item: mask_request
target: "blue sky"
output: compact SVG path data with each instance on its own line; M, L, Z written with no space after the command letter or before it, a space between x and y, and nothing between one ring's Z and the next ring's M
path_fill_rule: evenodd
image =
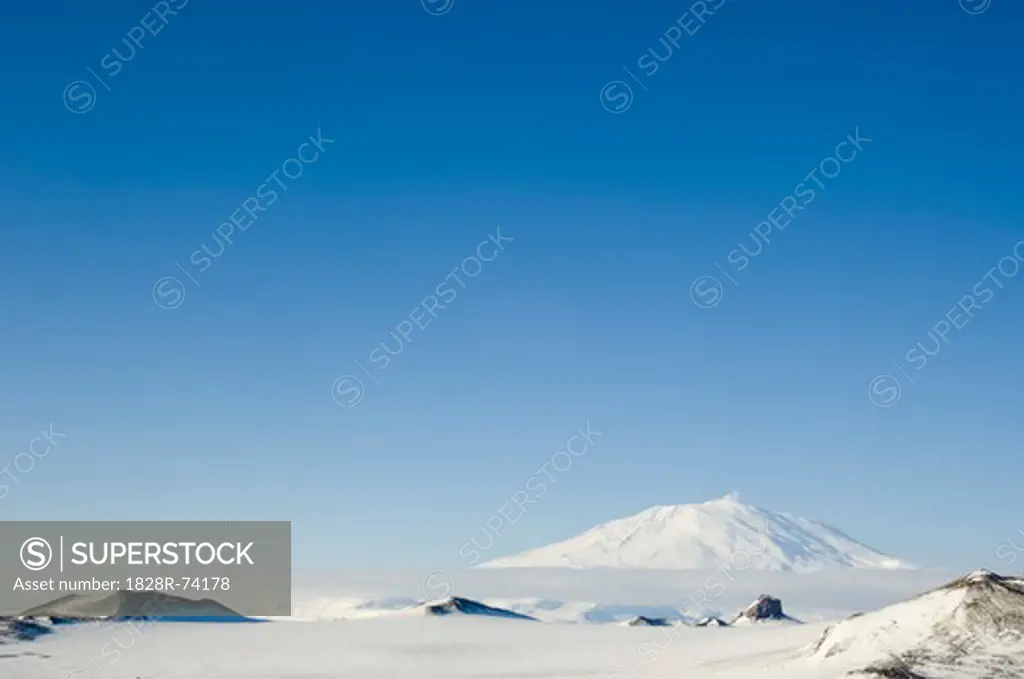
M872 545L913 561L957 568L1000 565L994 551L1020 527L1024 277L993 271L1022 239L1020 45L1024 9L1009 0L956 2L706 2L699 22L687 2L510 3L312 2L287 6L169 1L161 6L141 2L20 4L0 27L7 72L0 130L0 189L6 213L0 236L0 464L9 464L0 516L12 519L292 519L296 566L421 566L448 559L587 422L602 434L493 545L489 557L543 544L651 505L703 501L735 489L749 502L825 521ZM778 208L816 168L833 174L783 229ZM986 303L939 326L946 338L923 365L907 357L969 293ZM48 424L65 435L45 457L15 459ZM842 141L857 133L869 139L849 162L827 162ZM503 247L477 268L471 259L500 225ZM276 187L279 196L256 214L245 217L244 201ZM462 264L471 271L453 297L437 289ZM361 402L342 408L354 382L332 387L345 374L362 379ZM408 336L386 367L371 352L396 349L399 326ZM732 253L742 244L756 254L741 272ZM428 295L450 299L424 322ZM218 253L201 272L202 247Z

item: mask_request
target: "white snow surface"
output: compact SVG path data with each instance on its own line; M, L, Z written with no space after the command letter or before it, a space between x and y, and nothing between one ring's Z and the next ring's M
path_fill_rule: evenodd
M814 632L801 627L728 629L632 628L615 625L547 625L509 619L425 616L357 621L206 625L189 623L90 625L72 627L16 650L12 646L0 647L0 676L21 679L299 679L354 677L362 679L529 679L647 679L716 676L739 656L747 663L766 660L813 640ZM651 662L639 655L638 648L655 643L666 648Z
M422 616L421 603L458 596L529 615L545 622L582 624L622 622L636 616L693 619L713 615L730 621L762 593L781 599L785 613L805 622L831 620L901 602L956 578L958 573L929 570L832 569L811 573L799 573L736 568L727 563L712 570L595 569L577 570L558 568L498 569L438 569L415 571L358 571L328 572L296 571L294 579L292 620L319 621Z
M823 662L857 663L867 666L895 658L909 665L922 676L938 678L967 676L1006 677L1024 677L1024 580L1001 577L985 571L977 571L944 586L903 602L842 621L826 630L825 634L809 649L811 658Z
M735 492L705 503L651 507L635 515L604 523L568 540L484 563L482 567L500 568L527 567L693 569L715 569L728 562L758 570L810 572L833 568L878 569L913 569L914 565L878 551L823 523L742 503Z
M731 572L727 586L704 606L733 614L763 591L782 599L786 611L805 620L820 620L802 625L764 623L742 627L628 627L616 624L635 615L659 616L689 599L693 586L707 588L708 572L527 570L456 573L443 596L454 594L548 618L542 623L484 616L426 616L415 589L437 581L418 575L352 573L300 577L295 595L295 611L305 610L305 617L264 623L211 624L127 622L63 626L36 641L0 644L0 676L21 679L314 679L336 677L427 679L720 679L757 677L765 679L836 679L921 644L935 644L934 628L957 616L968 599L989 601L984 595L960 589L930 591L952 579L949 573L922 571L835 571L805 575L752 570ZM992 664L960 664L954 672L937 665L928 679L992 679ZM998 639L984 649L987 654L1022 657L1018 641ZM1008 595L992 606L998 615L1012 614L1016 599ZM840 623L819 621L893 605Z

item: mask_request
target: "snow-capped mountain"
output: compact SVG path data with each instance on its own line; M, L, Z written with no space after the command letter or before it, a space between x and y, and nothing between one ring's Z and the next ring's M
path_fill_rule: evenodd
M788 514L743 504L735 492L721 498L700 504L657 506L628 517L602 524L568 540L481 564L485 567L643 568L652 569L717 569L728 563L735 570L749 569L779 571L808 572L837 567L871 569L907 569L915 566L873 549L824 524Z
M1024 677L1024 580L1002 576L986 571L976 571L909 601L851 618L828 628L817 642L808 649L808 656L825 667L831 664L860 664L860 673L881 677L925 677L937 679L979 677Z

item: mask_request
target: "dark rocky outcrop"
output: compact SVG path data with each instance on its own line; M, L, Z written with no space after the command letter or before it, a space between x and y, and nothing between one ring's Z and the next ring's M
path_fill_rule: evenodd
M665 618L658 618L639 615L634 617L627 622L627 625L636 627L640 626L665 627L672 626L673 622Z
M490 606L476 601L459 597L450 597L440 602L426 605L425 610L426 615L442 616L461 613L467 615L498 617L531 620L537 620L533 617L508 610Z
M782 609L781 600L767 595L760 595L756 601L743 611L742 615L748 619L759 620L783 619L785 616Z
M45 635L51 634L52 630L48 627L34 620L26 619L20 619L8 617L0 617L0 644L3 640L26 641L30 641Z
M874 664L856 673L879 679L927 679L929 678L914 671L912 667L906 662L898 658L895 658L890 660Z
M725 627L729 626L729 623L717 617L710 616L708 617L702 618L693 623L695 627Z
M751 622L774 621L780 621L799 622L784 613L781 600L762 593L754 602L741 612L733 622L744 620Z

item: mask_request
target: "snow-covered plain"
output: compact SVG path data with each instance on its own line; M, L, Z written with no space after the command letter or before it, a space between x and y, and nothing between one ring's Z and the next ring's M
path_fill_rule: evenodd
M711 615L729 619L764 593L781 599L788 614L807 622L829 620L886 606L938 586L961 574L929 570L877 570L835 569L803 574L755 570L740 559L716 569L684 571L611 569L597 570L543 569L440 569L405 572L348 572L344 574L297 572L294 579L293 618L307 620L359 619L403 614L418 602L458 595L524 613L548 622L583 623L610 623L624 621L637 614L665 618L675 614L696 618Z
M23 679L181 679L360 677L416 677L655 679L662 677L778 677L837 678L858 659L831 659L826 663L810 655L810 645L819 639L828 624L759 624L734 628L628 627L617 623L639 614L680 611L698 589L708 590L707 578L718 577L723 589L702 608L731 617L763 592L781 598L788 614L806 621L832 619L902 601L951 579L951 574L922 571L839 571L807 575L758 571L709 572L517 570L456 571L447 585L452 591L424 596L423 590L437 585L437 571L402 574L296 574L295 618L252 624L132 623L96 623L68 626L35 641L0 645L0 678ZM541 622L464 616L426 617L417 601L454 594L537 616Z
M666 637L678 628L636 628L602 625L546 625L534 622L496 619L419 617L354 621L212 625L165 623L133 628L126 624L77 626L34 642L25 648L38 655L0 658L0 676L21 679L236 679L311 679L315 677L404 678L484 678L571 677L605 679L714 676L742 661L743 666L771 660L813 640L821 631L821 626L730 629L680 629L675 637ZM652 663L639 656L638 647L653 640L666 647Z

